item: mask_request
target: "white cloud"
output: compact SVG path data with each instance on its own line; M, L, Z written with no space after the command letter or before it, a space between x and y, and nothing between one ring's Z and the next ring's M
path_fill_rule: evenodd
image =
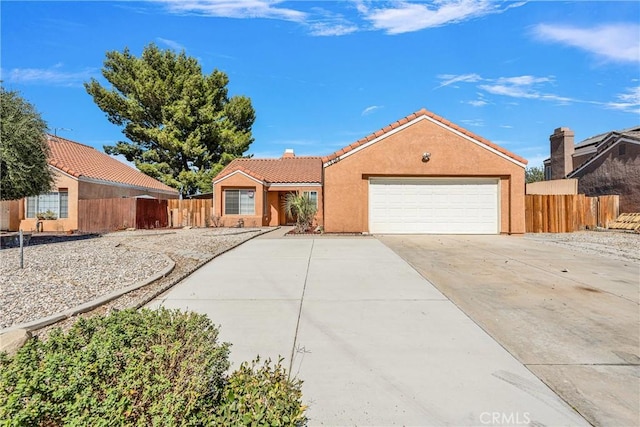
M617 101L607 103L606 106L611 109L614 109L637 114L640 114L640 85L639 87L629 88L628 87L627 92L617 95Z
M311 35L318 36L340 36L352 33L358 31L359 27L350 21L341 14L322 8L316 7L311 9L313 14L308 16L306 23L310 30Z
M580 100L547 92L544 88L555 84L555 76L539 76L527 75L491 78L486 78L474 73L459 75L444 74L437 77L443 81L436 89L445 86L449 86L458 83L482 83L476 87L482 91L477 93L479 99L461 102L477 107L481 107L491 103L485 99L485 94L489 94L522 99L527 99L554 102L561 105L566 105L578 102L583 103L604 104L596 101ZM637 92L620 95L619 102L607 104L609 108L616 108L625 110L637 108L633 103L633 96L637 96Z
M440 85L435 88L436 89L443 87L448 86L455 83L463 82L467 82L474 83L483 79L477 74L473 73L468 74L456 75L448 74L440 75L436 76L442 81Z
M525 98L534 99L539 97L539 93L533 92L529 87L523 87L516 85L510 85L492 84L490 85L480 85L479 88L488 92L492 94L499 95L508 96L518 98Z
M314 36L341 36L358 31L359 27L349 21L342 15L320 8L313 8L313 13L308 13L293 9L279 6L284 1L278 0L244 0L240 1L226 0L156 0L166 5L168 11L172 13L190 13L213 17L236 18L258 18L275 19L296 22L304 25L309 29L309 33Z
M79 85L94 76L97 72L97 68L86 68L82 71L72 72L63 71L61 64L57 64L47 69L31 68L15 68L7 70L4 69L0 70L0 79L11 83L24 84L38 84L68 86Z
M566 25L538 24L534 29L534 35L542 40L556 42L581 49L608 60L622 62L640 62L640 25L633 23L617 23L615 24L604 24L591 28Z
M508 77L502 77L492 80L488 80L492 83L480 85L479 88L491 94L526 99L534 99L546 101L552 101L564 104L573 102L577 102L577 100L567 97L560 96L555 94L541 92L538 88L542 85L555 82L553 77L538 77L527 75L522 76Z
M553 77L538 77L527 75L522 76L510 77L501 77L497 79L497 84L505 84L523 86L534 85L532 84L553 82Z
M491 14L501 13L511 8L520 6L526 2L511 2L503 0L434 0L429 3L401 1L385 3L385 6L367 7L372 1L355 0L356 8L364 20L369 22L375 30L381 30L389 34L397 34L457 23ZM237 18L260 18L286 20L299 23L307 27L312 36L341 36L366 29L348 20L344 16L320 7L312 7L309 12L283 6L284 2L289 6L296 2L280 0L153 0L157 3L164 4L168 12L179 14L194 14L212 17Z
M183 46L183 45L176 41L170 39L166 39L161 37L157 37L156 40L164 44L170 48L177 51L182 51L187 49Z
M169 11L175 13L191 13L215 17L238 18L259 18L278 19L299 22L304 21L307 16L304 12L288 8L280 7L277 5L284 2L280 0L244 0L240 1L236 0L155 0L165 4Z
M309 25L311 35L318 36L340 36L350 34L354 32L358 31L358 27L354 25L342 24L336 24L324 22L317 22Z
M488 102L483 100L472 100L470 101L466 101L465 103L475 107L480 107L484 106L488 104Z
M366 108L362 111L361 115L364 116L371 114L376 110L377 110L384 107L382 106L373 105Z
M496 13L500 13L512 7L517 7L525 3L508 3L500 1L484 0L437 0L429 3L412 3L404 1L393 3L394 6L369 8L363 3L358 3L358 9L365 18L372 23L375 29L382 30L390 34L397 34L416 31L464 21Z
M463 120L459 121L462 123L466 126L483 127L485 124L483 120L484 119L468 119L467 120Z

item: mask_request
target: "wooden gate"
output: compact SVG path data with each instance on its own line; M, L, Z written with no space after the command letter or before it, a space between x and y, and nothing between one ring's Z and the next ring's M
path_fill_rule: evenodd
M78 200L78 230L82 232L94 232L101 233L130 228L147 229L168 227L167 200L146 199L138 198L112 198L108 199Z

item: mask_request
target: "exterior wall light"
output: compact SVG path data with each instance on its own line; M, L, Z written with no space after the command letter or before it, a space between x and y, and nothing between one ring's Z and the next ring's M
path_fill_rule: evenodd
M424 152L422 156L422 162L428 162L430 159L431 154L428 152Z

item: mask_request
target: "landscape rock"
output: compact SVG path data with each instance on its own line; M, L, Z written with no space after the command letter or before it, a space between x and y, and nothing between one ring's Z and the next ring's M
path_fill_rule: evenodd
M30 332L24 329L14 329L16 330L9 331L0 335L0 353L6 352L10 356L14 356L17 352L26 342L32 336Z

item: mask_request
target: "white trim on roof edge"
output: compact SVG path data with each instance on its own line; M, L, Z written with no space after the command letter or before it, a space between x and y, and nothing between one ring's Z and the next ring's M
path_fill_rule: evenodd
M634 144L640 145L640 141L633 139L628 139L628 137L622 136L619 138L609 146L600 152L600 153L586 161L576 169L571 172L567 175L567 178L573 178L576 174L589 165L616 146L621 142L629 143ZM604 140L601 142L605 142Z
M178 190L173 191L151 187L141 186L106 180L93 178L82 175L79 177L72 177L81 182L100 184L114 186L123 188L127 188L139 190L149 191L167 194L174 195L180 194Z
M309 187L322 186L322 184L318 182L307 183L303 182L293 182L291 183L273 183L269 185L269 188L274 187L283 187L302 186Z
M237 170L217 180L214 180L213 183L214 185L238 173L239 173L265 186L265 182L259 180L240 170Z
M499 151L479 141L472 138L457 130L426 115L421 115L406 123L358 147L330 161L323 163L323 168L325 168L336 162L341 160L366 148L416 123L421 120L427 120L446 129L455 134L481 147L486 149L495 154L525 169L526 164L522 163Z
M122 183L114 181L104 180L93 178L88 177L84 175L77 177L68 173L61 169L49 164L49 167L55 170L55 172L66 176L79 182L95 183L98 184L115 186L123 188L128 188L132 189L148 191L152 191L172 195L179 194L178 190L175 190L175 193L171 191L162 189L158 189L151 187L137 186L129 184Z

